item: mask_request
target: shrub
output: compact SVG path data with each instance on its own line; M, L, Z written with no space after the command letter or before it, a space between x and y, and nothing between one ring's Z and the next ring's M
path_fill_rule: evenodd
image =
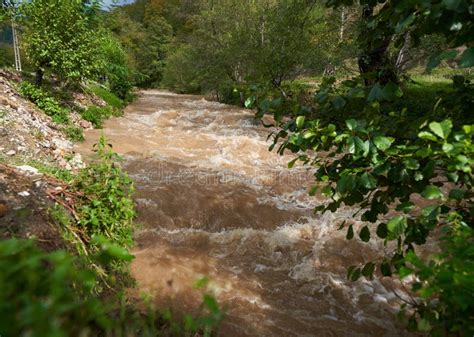
M68 110L64 108L52 97L48 95L45 91L31 83L24 80L20 85L19 91L23 96L27 98L34 103L49 116L52 117L53 121L58 124L67 124L69 121Z
M79 127L69 126L64 129L65 136L66 135L70 140L74 141L78 141L79 142L84 141L84 136L82 128Z
M410 315L408 308L403 307L402 314L409 316L408 325L413 330L431 331L431 336L443 336L447 329L452 335L469 336L474 335L474 322L471 317L474 310L474 262L474 230L466 224L462 224L460 215L450 214L454 223L445 236L441 239L442 252L434 256L428 263L423 261L411 251L407 255L406 260L417 275L417 282L413 283L412 288L418 292L423 301L416 303L411 303L418 310Z
M129 246L133 243L132 234L132 222L135 215L134 203L131 197L133 192L133 185L127 174L114 162L119 159L118 155L112 152L103 135L96 145L97 160L81 171L74 183L75 187L85 196L79 201L78 209L80 220L80 225L84 227L89 237L91 237L95 234L103 235L115 243L125 246Z
M106 327L107 321L104 308L98 300L89 296L95 283L95 278L93 272L77 269L74 263L74 259L65 252L61 251L50 253L45 253L37 249L32 241L26 241L14 239L0 242L0 286L2 290L0 294L0 336L77 336L82 335L98 327Z
M80 114L86 120L92 123L95 128L101 128L103 124L103 121L108 118L112 115L114 115L114 110L112 107L108 106L104 107L94 106L90 106Z
M127 53L119 41L109 33L103 32L103 35L100 41L101 48L100 49L101 57L104 61L103 64L102 74L106 77L110 91L121 99L125 100L132 87L132 84L130 80L131 75L128 62L128 57Z
M222 313L215 299L206 292L203 297L202 315L198 317L186 316L184 322L177 321L169 311L159 311L151 305L146 306L148 310L144 311L135 301L129 301L121 294L100 298L93 293L98 280L95 273L81 266L81 261L64 251L44 252L38 249L33 240L23 240L12 239L0 241L0 285L2 289L0 293L0 336L29 336L33 337L50 336L64 337L69 336L158 336L162 335L189 336L201 335L210 336L222 319ZM108 243L106 239L98 237L93 239L100 245L100 251L94 256L94 260L108 265L112 261L129 261L132 257L121 247Z

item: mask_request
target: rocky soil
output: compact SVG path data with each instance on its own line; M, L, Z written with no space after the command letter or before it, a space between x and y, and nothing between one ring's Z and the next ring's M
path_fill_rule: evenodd
M32 166L39 165L45 165L74 171L85 166L80 154L74 152L73 144L53 121L30 102L19 95L15 85L21 80L13 73L0 70L0 238L15 237L25 238L36 237L39 243L47 248L54 249L62 244L61 236L57 227L50 224L50 218L49 211L54 204L51 196L56 194L61 187L61 183L53 178L42 174ZM77 94L73 103L77 106L83 106L91 104L101 105L100 99L82 94ZM71 119L75 125L84 128L91 128L90 122L82 121L78 114L71 113Z
M20 238L35 238L40 246L46 249L56 249L62 246L63 242L59 228L51 224L49 213L49 209L53 206L53 202L47 195L57 188L53 182L46 176L41 174L36 170L28 166L13 167L0 163L0 239L13 237Z
M47 162L51 162L60 167L70 169L79 168L84 165L80 154L73 153L73 143L66 138L66 137L49 117L39 110L31 103L19 95L15 87L12 75L4 72L0 72L0 162L17 163L23 163L32 160Z

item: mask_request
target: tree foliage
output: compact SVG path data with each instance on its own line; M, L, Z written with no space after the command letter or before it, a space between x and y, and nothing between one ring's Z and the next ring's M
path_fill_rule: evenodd
M302 72L305 64L309 63L312 44L316 42L312 37L317 27L316 23L322 21L322 8L314 3L309 5L300 1L277 1L241 2L232 0L218 1L202 1L199 12L191 22L192 31L186 40L177 45L168 62L170 68L165 71L165 83L184 92L197 87L201 91L217 92L221 97L231 94L233 89L254 83L261 83L265 85L280 88L284 80L292 79ZM191 62L195 64L190 75L188 67L182 70L174 64L190 64ZM185 48L188 52L182 52L181 48Z
M410 282L413 291L419 297L408 301L402 308L410 328L442 336L453 335L470 336L474 330L472 315L474 308L472 262L474 200L473 187L474 148L473 144L474 122L472 117L474 86L462 76L453 77L453 90L427 107L420 105L410 112L403 99L404 90L397 77L387 76L389 61L380 59L380 63L368 71L361 66L361 76L339 83L333 78L324 79L311 104L303 106L296 103L288 110L288 102L282 105L282 98L269 97L252 98L259 108L258 117L271 113L278 127L271 149L276 148L281 155L286 149L298 155L289 167L299 160L314 168L317 183L310 193L320 193L328 198L328 202L315 208L317 212L336 211L345 205L356 208L354 217L359 217L363 224L357 234L352 223L344 223L340 226L347 229L346 238L350 240L357 236L363 243L379 238L387 247L394 247L384 256L348 269L348 278L354 281L361 277L372 278L377 271L385 277L396 273L402 280L411 274L415 280ZM360 31L358 43L365 57L375 57L366 53L409 34L416 45L424 34L442 34L449 48L457 48L434 55L428 63L428 68L434 67L443 59L460 54L460 66L471 66L472 18L468 1L451 2L405 1L388 1L382 4L370 0L360 3L374 11L360 23L367 26ZM421 255L418 247L441 236L441 254ZM352 1L328 1L331 6L354 5Z
M24 17L23 23L25 31L23 37L27 55L30 61L38 70L38 82L42 81L42 71L48 71L64 80L75 81L85 78L90 78L97 74L100 64L100 60L95 50L98 50L98 37L91 25L90 17L82 1L72 0L34 0L24 4L22 10Z

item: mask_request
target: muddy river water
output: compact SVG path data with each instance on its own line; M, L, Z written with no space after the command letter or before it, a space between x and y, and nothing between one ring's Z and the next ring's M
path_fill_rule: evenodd
M353 220L351 210L342 210L334 214L314 215L312 209L324 200L306 195L311 183L311 172L301 167L288 170L287 163L292 157L269 152L267 137L270 131L254 120L252 112L206 100L200 97L174 94L160 91L144 91L136 102L128 107L124 116L107 121L104 131L114 150L124 156L123 165L135 182L140 227L136 231L137 245L132 270L141 291L152 294L160 305L171 306L176 312L192 312L200 302L200 292L193 288L194 280L208 275L213 290L227 315L220 331L221 336L406 336L395 316L399 304L394 292L397 285L385 280L360 280L354 283L346 281L346 267L369 259L384 248L377 243L366 244L345 240L345 232L336 229L343 220ZM77 150L86 153L98 137L101 131L91 130Z

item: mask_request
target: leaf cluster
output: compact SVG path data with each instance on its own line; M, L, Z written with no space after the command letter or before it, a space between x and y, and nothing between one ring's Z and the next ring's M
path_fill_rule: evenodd
M134 203L132 199L133 187L133 183L125 172L118 166L117 161L120 157L111 150L104 137L102 136L96 146L97 160L93 162L86 168L81 171L73 183L76 189L83 194L83 198L77 208L79 212L80 226L86 229L89 238L95 235L103 235L111 241L125 247L129 247L133 243L132 232L132 228L133 220L136 215Z
M22 95L30 100L34 103L49 116L52 117L53 121L58 124L65 124L69 123L69 114L68 110L64 108L52 97L43 89L27 81L22 81L19 87L19 90Z

